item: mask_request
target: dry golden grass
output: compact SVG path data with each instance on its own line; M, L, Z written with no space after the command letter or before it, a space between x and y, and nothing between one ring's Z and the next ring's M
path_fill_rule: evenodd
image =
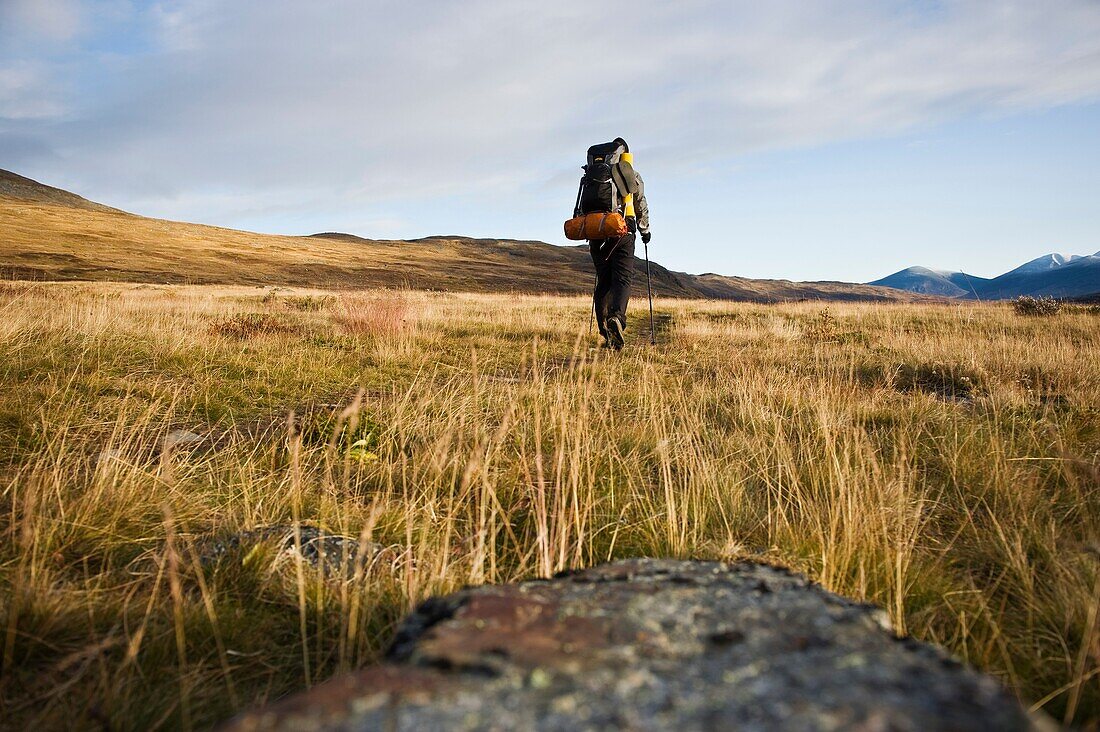
M1009 305L763 305L661 300L657 309L668 326L658 347L632 346L617 357L591 350L586 299L375 291L350 295L232 288L9 283L0 286L0 548L1 718L12 726L206 727L240 709L376 658L396 621L414 602L469 582L506 582L625 556L752 557L809 572L831 590L884 605L901 631L939 644L1006 681L1027 702L1067 722L1100 720L1100 637L1097 632L1100 519L1100 318L1072 307L1051 318L1018 317ZM341 581L296 565L275 572L262 556L212 568L198 566L195 547L212 534L299 520L408 549L396 563ZM192 449L161 450L165 435L180 428L210 437ZM360 439L370 446L369 460L349 446Z

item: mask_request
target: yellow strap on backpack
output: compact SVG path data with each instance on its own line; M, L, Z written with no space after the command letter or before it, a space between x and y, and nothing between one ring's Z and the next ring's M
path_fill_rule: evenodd
M635 212L633 199L633 195L630 193L625 193L623 197L624 207L624 217L635 217ZM623 162L633 166L633 153L627 152L621 153L620 160Z

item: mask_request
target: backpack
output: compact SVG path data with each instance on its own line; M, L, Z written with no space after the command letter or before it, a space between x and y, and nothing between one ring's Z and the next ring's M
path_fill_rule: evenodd
M592 213L615 213L619 207L619 186L614 176L622 154L627 151L626 146L618 141L594 145L588 149L587 164L582 168L585 172L580 182L574 213L574 217Z

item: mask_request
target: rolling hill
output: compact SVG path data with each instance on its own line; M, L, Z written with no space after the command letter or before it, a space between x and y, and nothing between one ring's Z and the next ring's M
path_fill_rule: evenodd
M373 240L334 231L306 236L267 235L205 225L146 218L98 204L71 193L0 170L0 278L48 280L105 280L165 283L273 285L327 288L402 287L451 291L510 291L534 293L590 293L593 274L587 246L561 247L542 242L443 236L411 240ZM884 287L832 282L801 283L778 280L759 280L711 274L696 275L674 272L653 262L654 290L658 295L771 302L808 299L902 301L926 299L917 294ZM644 262L636 259L636 291L645 292Z

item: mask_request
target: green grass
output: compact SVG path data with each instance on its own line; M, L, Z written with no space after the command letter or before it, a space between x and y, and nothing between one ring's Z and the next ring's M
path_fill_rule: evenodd
M886 607L899 631L945 645L1060 721L1100 721L1100 648L1095 611L1100 583L1100 319L1087 309L1068 309L1051 318L1020 317L1007 305L814 305L765 305L661 300L657 309L669 322L659 347L633 346L614 358L593 350L585 299L380 291L342 294L222 288L11 283L0 292L0 631L3 635L0 717L13 727L206 728L236 711L376 659L401 615L423 598L470 583L510 581L637 555L766 560L807 572L832 590ZM198 566L194 547L213 534L298 520L401 548L398 560L344 583L257 553L213 568ZM193 448L164 452L159 446L177 428L207 436ZM641 310L628 336L644 343ZM350 447L362 438L377 460Z

